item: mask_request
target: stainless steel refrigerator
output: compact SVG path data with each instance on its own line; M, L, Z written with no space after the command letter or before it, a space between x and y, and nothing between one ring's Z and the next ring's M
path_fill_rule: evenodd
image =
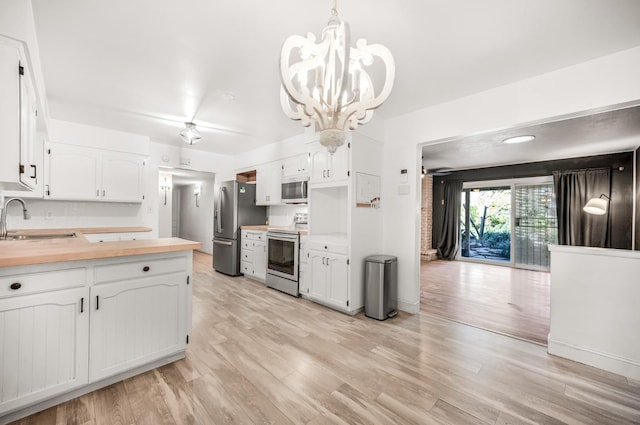
M213 266L219 272L233 276L240 276L240 259L241 237L240 226L247 225L264 225L266 221L266 206L256 206L256 185L233 180L220 183L214 214Z

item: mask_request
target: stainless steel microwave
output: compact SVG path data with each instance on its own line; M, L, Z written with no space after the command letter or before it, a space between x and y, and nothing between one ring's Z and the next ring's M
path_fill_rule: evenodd
M282 183L281 198L283 203L299 204L300 203L307 203L308 193L308 177L295 177L284 179Z

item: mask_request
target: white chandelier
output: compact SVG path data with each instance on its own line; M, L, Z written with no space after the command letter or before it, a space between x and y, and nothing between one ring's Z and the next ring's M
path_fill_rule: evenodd
M316 44L316 36L309 32L306 38L298 35L290 36L283 45L280 60L280 68L282 83L280 99L283 109L289 118L300 121L306 128L314 121L316 125L316 131L320 131L320 142L332 154L343 144L346 136L345 130L355 130L359 124L367 123L373 117L373 110L380 106L389 96L394 82L395 70L393 58L389 50L384 46L377 44L367 45L366 39L359 39L354 47L350 47L350 31L348 23L339 19L335 0L327 26L322 30L322 40ZM365 68L372 66L378 57L385 66L385 81L377 95L372 80Z

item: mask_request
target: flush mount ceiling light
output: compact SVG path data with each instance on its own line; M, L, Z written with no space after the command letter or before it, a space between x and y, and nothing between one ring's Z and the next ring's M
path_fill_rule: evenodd
M521 135L519 136L511 137L503 140L503 143L508 144L515 144L528 142L533 140L537 137L533 135Z
M199 142L201 138L200 132L197 130L196 125L192 122L185 122L185 128L179 133L183 141L188 144L191 145L195 144Z
M349 24L338 18L337 6L334 0L328 25L322 30L322 40L316 44L316 36L309 32L306 37L296 35L290 36L284 43L281 51L280 68L282 83L280 98L283 109L287 116L294 120L300 120L303 126L308 127L315 121L316 131L320 131L320 142L331 154L344 143L346 137L345 130L355 130L359 124L367 123L373 117L373 110L380 106L388 97L393 85L395 74L395 67L392 55L386 47L378 44L368 45L366 39L359 39L356 43L356 47L351 47ZM381 61L385 67L385 81L376 94L376 87L365 69Z

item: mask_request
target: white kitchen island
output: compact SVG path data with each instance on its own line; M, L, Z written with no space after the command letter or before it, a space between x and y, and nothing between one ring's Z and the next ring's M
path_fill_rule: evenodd
M91 243L80 234L77 238L45 240L0 241L0 395L0 423L6 423L132 376L184 357L191 326L191 292L192 250L199 247L199 243L173 238Z
M551 254L551 314L548 353L600 368L638 380L640 375L640 252L624 250L553 245L549 247Z

